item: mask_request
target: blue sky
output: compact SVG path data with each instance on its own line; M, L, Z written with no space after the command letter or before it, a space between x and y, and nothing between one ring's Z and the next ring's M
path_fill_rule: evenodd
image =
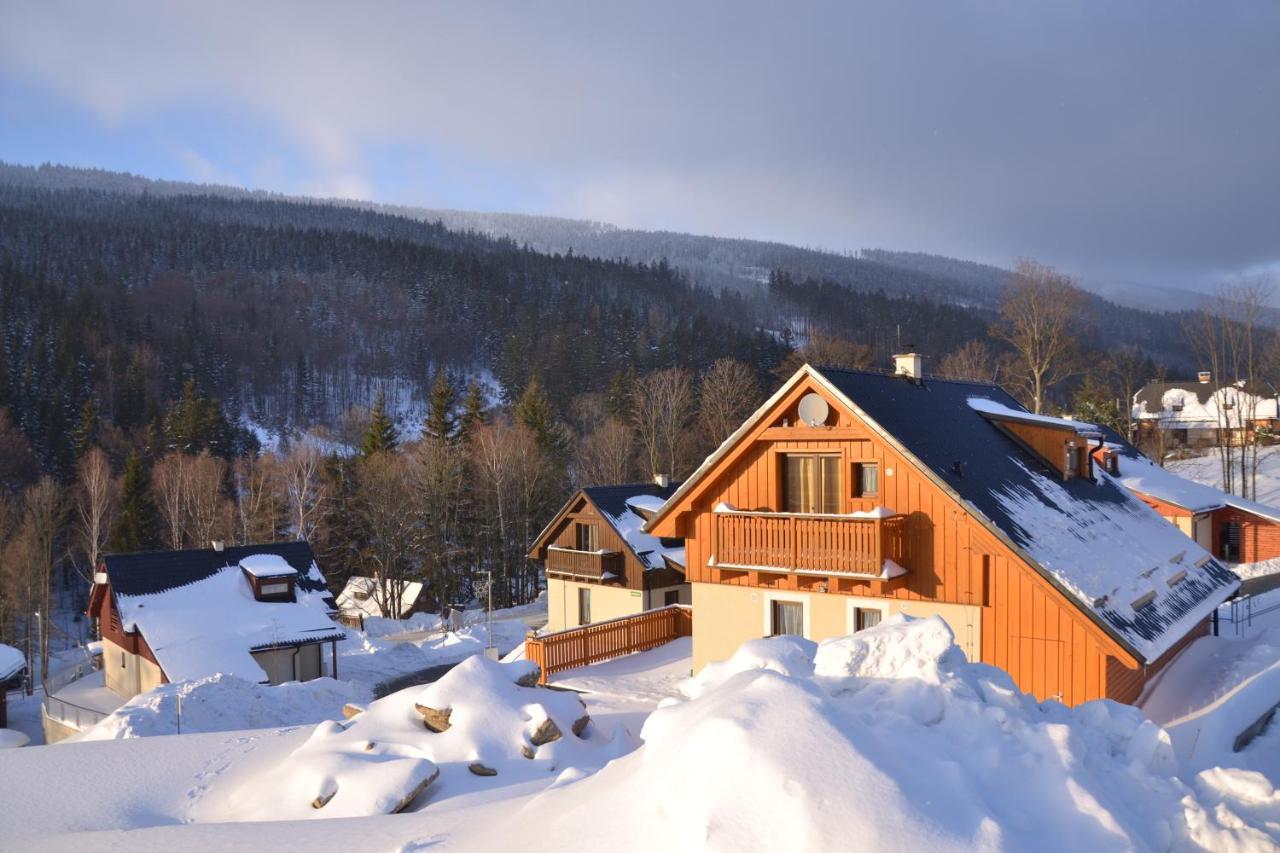
M0 160L30 164L46 161L313 195L333 195L424 206L540 213L604 220L621 225L772 239L836 249L882 247L931 251L1002 264L1029 255L1088 278L1199 286L1280 263L1280 49L1280 4L1264 0L1224 5L1147 0L1105 5L1019 0L836 2L790 7L766 3L383 3L369 6L324 2L165 4L130 0L109 4L0 2Z

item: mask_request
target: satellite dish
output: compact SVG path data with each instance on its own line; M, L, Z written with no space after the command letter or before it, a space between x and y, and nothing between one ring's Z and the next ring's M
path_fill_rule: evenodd
M816 393L809 393L800 400L798 408L798 414L801 421L807 425L813 427L820 426L826 422L829 412L829 405L823 397Z

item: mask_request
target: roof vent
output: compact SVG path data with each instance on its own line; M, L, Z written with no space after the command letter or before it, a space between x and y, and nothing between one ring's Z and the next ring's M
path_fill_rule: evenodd
M212 540L211 545L212 549L216 552L224 552L225 544L224 540L217 539L219 540Z
M956 477L963 478L963 463L959 461L954 461L952 464L952 472Z
M895 375L904 375L910 378L919 379L923 378L922 364L923 356L917 353L902 353L893 355Z
M1201 371L1196 375L1200 384L1209 384L1212 377L1211 371Z
M670 485L670 478L668 474L656 474L654 477L654 483L661 488L668 488Z

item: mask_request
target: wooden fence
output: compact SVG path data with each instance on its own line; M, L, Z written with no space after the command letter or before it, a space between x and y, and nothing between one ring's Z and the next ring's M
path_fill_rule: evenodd
M530 635L525 642L525 658L538 664L540 671L540 683L545 683L550 674L653 648L680 637L691 636L693 615L690 606L670 605L660 609L538 636Z

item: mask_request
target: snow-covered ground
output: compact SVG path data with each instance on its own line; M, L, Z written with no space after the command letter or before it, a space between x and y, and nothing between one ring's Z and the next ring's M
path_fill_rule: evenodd
M1280 797L1272 782L1280 735L1268 732L1242 753L1214 755L1224 767L1186 768L1163 731L1132 707L1098 701L1073 709L1024 695L996 668L966 662L943 621L898 618L859 634L821 643L781 637L747 644L733 660L685 681L687 642L565 674L555 686L578 688L591 722L574 735L575 694L514 685L527 668L475 659L428 688L411 688L374 703L351 720L311 727L75 744L10 751L0 781L0 835L7 849L210 849L551 850L841 850L853 848L915 850L1274 850L1280 837ZM317 820L332 803L341 814L382 812L438 770L439 774L401 815ZM417 707L451 710L444 733L428 730ZM534 746L547 718L555 722L561 738ZM264 822L264 800L294 820ZM467 768L476 760L498 773L480 777Z
M1256 486L1258 491L1252 498L1259 503L1280 508L1280 446L1260 448ZM1210 450L1205 455L1184 459L1174 459L1166 462L1167 469L1180 476L1218 489L1222 487L1221 459L1216 451Z

